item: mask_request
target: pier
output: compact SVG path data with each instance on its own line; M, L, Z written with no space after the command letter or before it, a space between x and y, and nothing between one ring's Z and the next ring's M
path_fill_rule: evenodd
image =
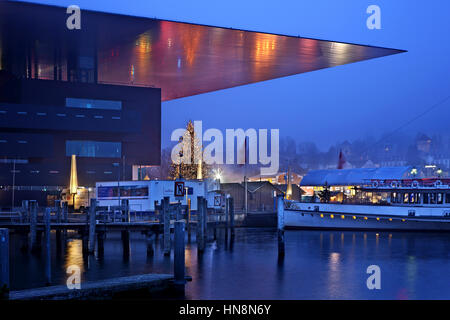
M66 300L81 299L104 298L108 298L120 293L146 289L152 292L168 288L172 283L174 279L173 275L165 274L145 274L141 275L115 278L83 283L80 289L69 289L64 285L52 286L26 290L14 291L9 293L9 300Z
M43 299L81 299L89 297L105 297L118 293L139 290L145 288L155 290L167 288L171 285L179 291L183 291L186 280L192 279L185 275L185 238L190 239L191 230L195 229L198 248L198 255L202 254L208 241L215 239L217 228L230 229L233 238L235 223L233 201L228 199L225 212L219 213L208 209L207 202L203 197L198 197L199 208L193 221L189 207L176 203L170 203L167 196L156 207L156 212L147 214L146 219L133 219L130 215L128 200L123 199L121 205L113 208L98 207L96 199L92 199L86 214L67 214L67 207L56 202L57 206L44 208L39 212L35 201L25 201L21 210L5 215L0 215L0 291L0 298L16 300ZM120 231L124 245L124 255L130 255L129 246L130 232L139 232L146 235L147 249L147 256L151 258L155 254L154 246L157 238L161 237L164 256L170 256L172 251L174 255L173 274L148 274L83 283L80 289L71 290L65 285L52 286L51 253L51 231L56 232L57 243L67 240L69 230L77 232L82 240L83 255L104 254L104 240L108 232ZM9 257L9 233L21 234L24 242L23 248L33 254L44 251L45 263L45 279L46 287L10 292Z

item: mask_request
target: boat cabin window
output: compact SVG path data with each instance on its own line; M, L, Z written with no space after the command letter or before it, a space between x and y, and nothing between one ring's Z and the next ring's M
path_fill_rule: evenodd
M405 204L409 203L409 200L408 202L409 198L409 194L408 193L404 193L403 202Z
M416 197L415 202L416 204L420 204L421 202L422 194L420 193L416 193Z
M430 193L430 204L436 204L436 194L434 193Z
M392 192L391 197L391 203L398 203L398 198L399 194L396 192Z
M423 204L429 204L429 193L423 193Z
M438 193L437 196L437 203L439 204L443 204L444 197L443 193Z
M445 201L446 203L450 203L450 193L446 193L446 197Z

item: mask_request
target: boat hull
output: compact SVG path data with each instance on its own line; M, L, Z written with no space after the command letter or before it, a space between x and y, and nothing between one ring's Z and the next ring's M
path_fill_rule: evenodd
M437 231L450 232L450 219L416 218L393 216L379 216L365 215L365 216L349 214L327 213L322 213L319 211L284 210L284 222L285 228L298 229L329 229L352 230L373 230L423 231Z

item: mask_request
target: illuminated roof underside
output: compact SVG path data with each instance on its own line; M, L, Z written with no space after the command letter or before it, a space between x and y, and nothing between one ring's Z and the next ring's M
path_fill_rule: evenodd
M8 18L15 18L2 23L1 28L15 29L15 37L26 38L35 37L40 39L47 33L48 41L56 41L56 45L64 47L63 54L71 51L70 41L77 34L76 44L80 51L94 43L98 60L98 82L151 86L162 88L162 100L164 101L246 84L302 73L403 52L399 50L352 44L239 30L144 18L102 13L82 10L82 31L69 31L65 28L66 8L38 5L10 3ZM43 54L39 62L45 65L45 59L52 59L52 45L48 45L48 55ZM45 67L41 71L45 79Z

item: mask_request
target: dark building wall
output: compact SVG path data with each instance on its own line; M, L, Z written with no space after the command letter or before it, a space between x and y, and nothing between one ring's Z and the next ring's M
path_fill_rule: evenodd
M244 201L245 203L244 196L244 187L238 183L222 183L221 186L221 191L225 194L229 194L234 200L234 207L236 212L242 212L244 209Z
M131 179L131 165L160 165L161 135L161 89L152 88L54 81L50 80L6 80L0 81L0 186L11 186L15 167L15 186L68 186L70 174L70 155L66 154L66 140L112 142L121 142L121 155L112 157L77 157L78 185L91 186L97 181ZM66 98L71 98L122 101L122 110L66 107ZM15 164L13 159L18 159Z
M274 212L274 191L276 195L283 194L284 193L269 182L258 182L254 183L249 181L248 186L248 197L247 199L249 212ZM230 194L234 201L235 212L241 212L245 211L245 189L243 184L235 183L225 183L221 185L221 191L225 194Z
M262 212L267 211L274 212L274 203L275 205L274 195L281 194L283 193L268 182L263 183L253 189L249 196L248 207L250 212Z
M93 133L98 121L89 116L83 119L84 123L77 126L78 130L87 128L86 132L79 133L72 130L66 133L73 138L79 136L84 137L89 136L111 140L121 137L121 141L126 142L123 151L130 162L151 165L159 164L160 160L161 128L161 89L151 88L84 83L80 83L45 80L21 80L20 85L20 104L40 106L64 107L66 112L82 111L91 116L95 114L107 114L109 118L107 124L112 132L98 133ZM67 97L74 98L97 99L105 100L122 101L122 110L87 109L69 108L65 107ZM136 133L131 132L135 129L135 124L126 123L122 124L110 118L115 114L118 114L126 119L140 122L140 130ZM123 131L129 131L125 135Z

